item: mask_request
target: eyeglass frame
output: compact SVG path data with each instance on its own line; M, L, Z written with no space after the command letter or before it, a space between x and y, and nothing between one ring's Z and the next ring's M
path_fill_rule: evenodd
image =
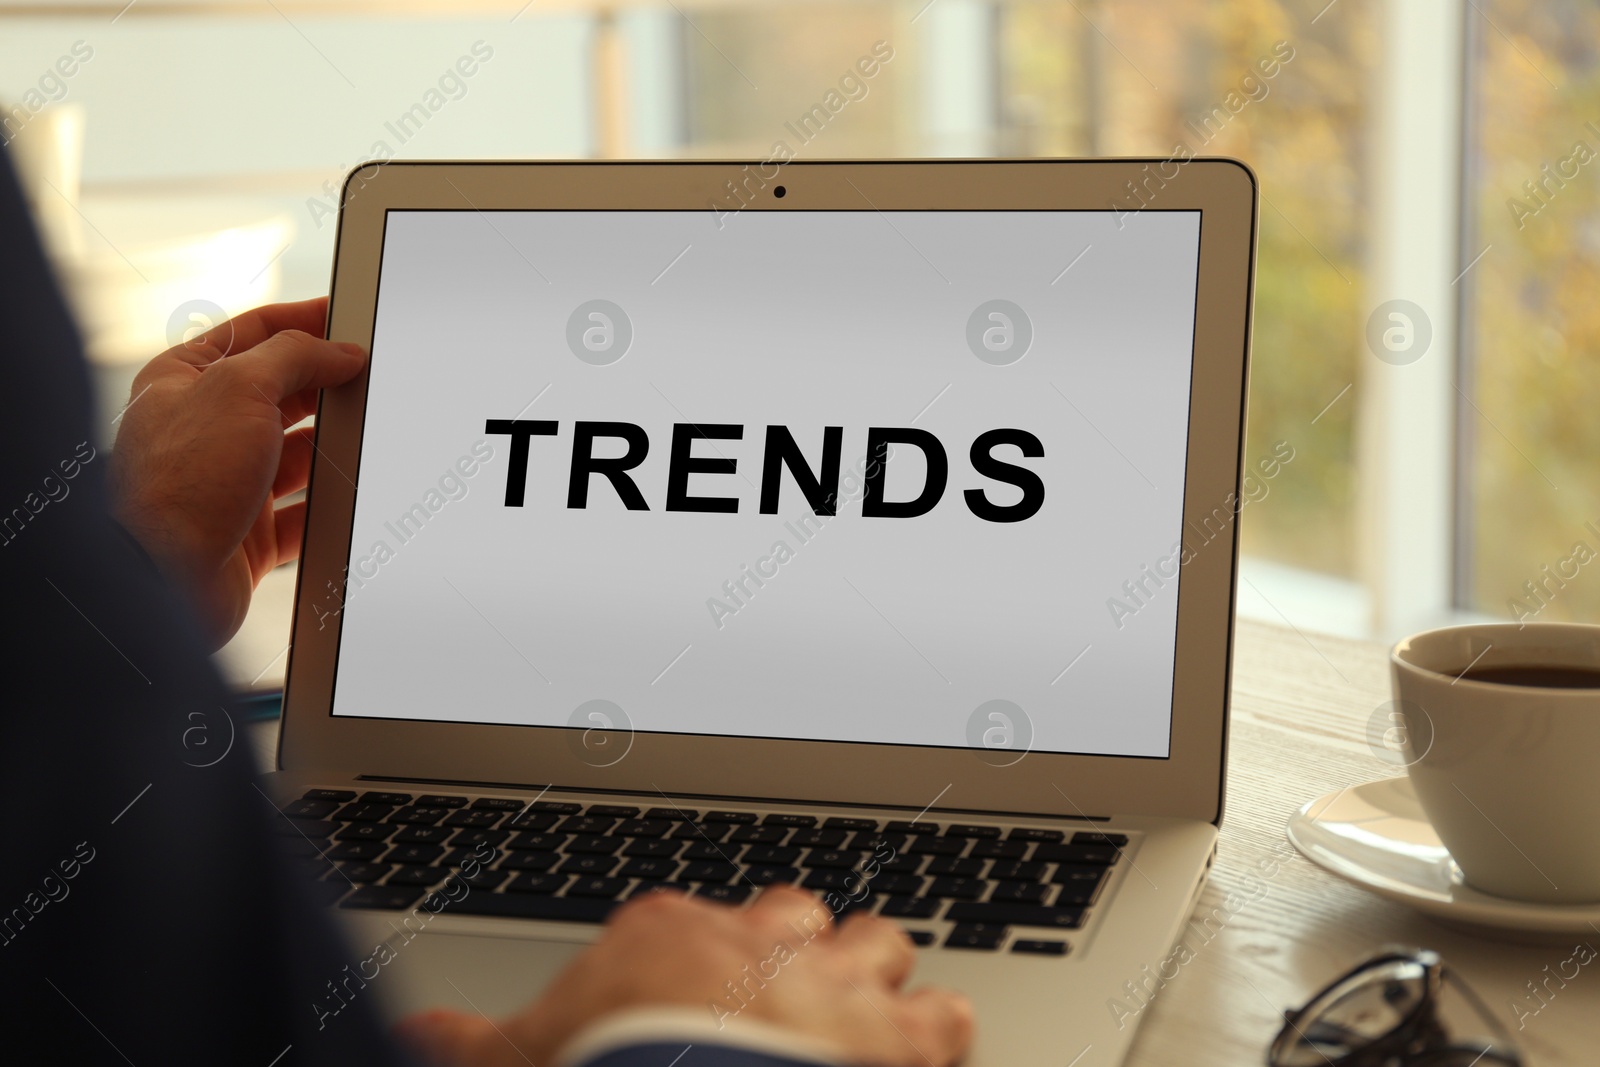
M1267 1050L1267 1067L1294 1067L1285 1058L1292 1049L1311 1042L1299 1025L1313 1008L1341 986L1390 963L1411 963L1424 967L1423 994L1414 1007L1392 1028L1363 1047L1354 1048L1333 1060L1324 1055L1330 1067L1382 1067L1395 1058L1402 1064L1425 1064L1432 1056L1451 1051L1477 1051L1480 1059L1493 1054L1495 1067L1525 1067L1522 1055L1508 1032L1466 982L1445 966L1441 956L1433 950L1407 946L1391 946L1341 974L1296 1008L1284 1010L1285 1023ZM1448 979L1495 1033L1492 1044L1450 1041L1437 1014L1441 993Z

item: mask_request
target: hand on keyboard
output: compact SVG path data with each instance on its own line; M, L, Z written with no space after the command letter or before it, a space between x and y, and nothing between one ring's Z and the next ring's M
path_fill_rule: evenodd
M479 1016L447 1011L427 1012L402 1021L397 1031L434 1062L479 1065L548 1064L574 1035L601 1017L630 1008L687 1006L724 1025L739 1016L782 1027L835 1048L847 1062L888 1067L945 1067L960 1060L972 1038L972 1014L967 1000L957 993L934 989L904 990L915 958L911 941L895 923L870 915L854 915L836 928L828 908L813 894L782 885L770 887L747 909L736 909L670 892L652 892L632 900L613 913L600 939L569 966L541 999L516 1016L493 1023Z

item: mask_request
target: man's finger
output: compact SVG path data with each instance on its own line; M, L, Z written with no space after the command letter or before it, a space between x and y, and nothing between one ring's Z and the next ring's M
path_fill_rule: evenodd
M304 390L328 388L344 383L357 375L365 364L366 354L360 346L330 342L299 331L290 330L277 333L249 350L210 367L206 376L219 375L249 391L257 390L276 406Z
M947 1067L958 1062L964 1056L972 1041L974 1022L971 1003L965 996L948 990L925 987L886 1006L886 1011L901 1032L916 1049L918 1062L924 1060L938 1067Z
M322 338L325 334L328 297L322 296L303 301L267 305L244 312L203 332L187 344L195 347L214 346L221 355L233 356L253 348L277 333L287 330L296 330Z
M273 514L275 541L277 551L276 566L298 559L302 549L304 536L306 513L306 503L302 500L275 510Z
M782 884L776 884L766 888L750 906L746 913L751 919L774 926L791 926L798 932L808 938L830 931L833 924L831 910L813 893Z
M888 920L868 914L859 913L846 918L834 941L835 951L847 953L857 965L893 989L901 986L909 975L915 960L915 950L909 938L898 925Z
M278 469L275 476L272 493L273 499L279 499L307 487L314 451L315 426L299 427L285 434Z

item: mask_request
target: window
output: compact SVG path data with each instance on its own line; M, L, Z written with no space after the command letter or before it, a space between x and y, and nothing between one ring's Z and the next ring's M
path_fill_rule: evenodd
M1386 636L1464 616L1586 618L1600 610L1600 498L1600 300L1600 10L1583 0L1443 0L1434 6L1370 0L1071 0L890 0L565 6L558 14L490 1L462 14L444 0L414 5L403 20L355 3L325 15L308 3L136 4L120 14L92 0L53 13L0 1L0 101L20 102L79 40L94 53L34 104L86 108L82 211L90 229L61 214L95 264L74 286L84 292L122 270L128 322L147 331L135 352L158 348L170 310L201 292L136 284L160 253L137 236L195 217L283 221L293 233L276 260L242 271L266 296L305 297L324 288L332 245L328 187L361 157L767 157L780 141L796 158L1022 155L1170 155L1177 149L1242 157L1258 172L1262 190L1248 459L1287 441L1295 457L1242 514L1241 609L1302 627ZM419 130L390 131L479 40L494 54ZM127 364L102 370L107 422L127 393ZM1414 355L1383 347L1425 334ZM870 77L857 72L883 41Z
M1600 9L1578 0L1490 0L1471 25L1469 140L1464 256L1478 261L1465 278L1458 540L1457 594L1462 605L1488 615L1542 620L1591 619L1600 613L1600 567L1588 566L1600 549L1600 245Z

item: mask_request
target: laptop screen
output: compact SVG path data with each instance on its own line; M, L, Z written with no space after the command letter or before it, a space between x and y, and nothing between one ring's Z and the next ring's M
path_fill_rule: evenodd
M329 610L343 613L332 714L384 718L1151 757L1169 756L1200 220L1199 211L425 211L387 214L357 493L346 587Z

